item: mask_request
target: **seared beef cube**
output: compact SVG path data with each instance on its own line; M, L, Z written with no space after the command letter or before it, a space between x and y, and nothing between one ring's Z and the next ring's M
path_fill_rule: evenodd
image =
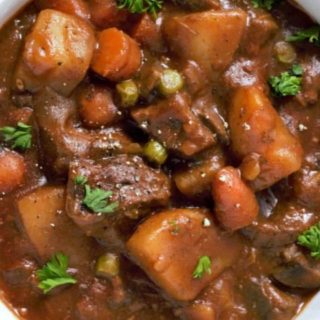
M270 279L262 275L248 274L242 279L241 284L247 307L252 313L254 317L250 319L261 320L291 320L297 312L301 302L301 299L297 296L280 290L272 283Z
M314 289L320 288L320 261L313 258L309 255L305 255L302 249L295 245L289 247L284 249L281 254L282 260L280 266L273 272L273 276L276 280L285 285L293 288Z
M183 94L177 94L164 101L162 101L155 105L150 106L146 108L141 108L132 112L133 118L138 122L140 126L153 136L156 139L164 144L168 148L178 152L184 156L189 157L213 145L215 142L214 136L209 130L192 112L190 108L190 99L186 94L182 93Z
M279 203L273 212L271 217L267 218L261 216L250 226L241 231L252 241L255 246L264 247L281 247L295 242L298 236L314 224L318 222L319 218L313 213L298 205L291 203L283 204L285 203Z
M69 168L69 164L72 160L87 157L98 157L123 153L136 154L141 152L141 148L139 144L135 143L126 135L121 127L109 128L94 131L90 131L79 127L80 122L77 116L77 107L73 99L63 97L49 89L45 89L35 96L34 103L34 111L39 130L43 162L49 172L61 176L66 176Z
M173 209L156 214L142 223L127 243L127 248L133 259L168 296L176 300L184 301L193 300L212 280L216 278L226 269L231 266L238 257L239 249L238 238L221 233L210 218L206 210L198 209ZM211 261L204 271L197 272L199 264L203 258Z
M67 199L66 206L68 215L84 230L86 234L92 236L102 239L111 247L121 247L123 240L130 229L136 222L136 220L149 213L155 208L167 205L170 197L170 189L169 180L165 174L158 170L148 167L139 156L132 156L122 155L120 156L105 158L98 161L88 160L78 160L71 163L70 166ZM98 188L103 190L113 192L108 203L117 203L117 206L111 214L100 214L97 212L91 212L87 207L83 205L84 193L84 186L77 184L75 180L79 176L87 178L86 184L93 188Z

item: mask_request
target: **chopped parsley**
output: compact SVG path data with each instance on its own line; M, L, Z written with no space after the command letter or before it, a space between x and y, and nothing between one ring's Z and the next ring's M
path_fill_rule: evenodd
M130 11L132 13L146 13L144 12L150 13L154 15L162 8L163 0L119 0L117 1L118 5L118 9L126 9Z
M16 127L7 126L2 128L0 128L0 131L3 135L5 143L6 142L10 143L13 150L14 149L19 149L24 150L29 149L31 148L32 140L32 127L28 125L21 122L19 122Z
M172 219L174 220L169 221L169 224L171 228L170 229L171 234L176 235L178 235L180 231L180 226L179 228L178 221L176 219Z
M252 0L252 5L253 3L254 8L261 8L267 10L271 10L276 3L281 2L278 0Z
M193 278L196 279L201 279L204 275L206 273L210 275L212 273L211 268L212 262L210 257L208 256L202 256L199 260L195 269L193 273Z
M298 237L297 243L302 246L308 248L312 257L318 260L320 260L320 221L319 223L311 227Z
M269 79L269 84L271 87L274 95L277 96L283 96L281 97L289 96L293 96L298 94L301 90L302 79L303 71L302 67L299 65L294 65L291 70L282 73L278 76L274 76Z
M320 46L320 26L315 26L310 28L301 30L295 33L287 38L287 41L294 42L298 42L307 40L309 42L314 44L318 46Z
M102 189L98 188L91 188L89 185L85 184L85 196L82 202L82 204L95 213L102 213L106 214L109 213L113 213L116 208L118 207L118 202L110 203L109 204L108 199L112 196L112 192L110 191L106 191Z
M87 182L87 178L84 176L78 175L80 176L76 176L74 180L75 184L80 185L85 185Z
M78 281L72 277L68 272L68 266L69 260L67 256L62 253L57 253L59 254L54 255L50 261L41 269L36 272L37 277L39 281L38 287L43 291L44 295L48 293L53 289L59 286L70 284L74 284Z

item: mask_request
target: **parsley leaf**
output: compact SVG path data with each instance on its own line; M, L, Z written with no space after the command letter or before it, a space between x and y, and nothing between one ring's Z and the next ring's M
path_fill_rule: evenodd
M311 251L311 256L316 259L320 261L320 221L319 223L313 226L298 237L298 241L297 242L298 244L307 248Z
M84 176L78 175L80 176L76 176L74 180L75 184L80 185L85 185L87 182L87 178Z
M278 76L271 77L269 80L269 84L271 87L274 95L277 96L293 96L298 94L301 90L302 79L303 71L302 67L299 65L294 65L291 70L282 73Z
M275 4L279 2L279 0L252 0L252 5L253 3L254 8L260 8L268 10L271 10Z
M157 12L162 9L163 0L118 0L118 8L121 9L127 9L132 13L143 13L147 12L156 15Z
M201 279L204 275L206 273L210 275L212 273L211 268L211 263L212 265L211 258L208 256L202 256L199 260L195 269L193 273L193 278L196 279Z
M21 122L19 122L16 127L7 126L2 128L0 128L0 131L3 135L5 143L6 142L10 142L13 149L18 149L25 150L31 148L32 138L32 127Z
M287 38L287 41L293 42L297 42L307 40L311 43L315 44L318 46L320 46L320 26L315 26L310 28L302 30L301 30L295 33Z
M50 261L41 269L36 272L37 277L40 282L38 287L43 290L43 293L46 294L56 287L63 285L70 284L74 284L78 282L67 272L69 259L63 253L59 253L54 255Z
M112 192L103 190L104 189L96 188L92 189L89 185L85 184L85 196L82 202L88 209L96 213L113 213L114 211L118 206L118 202L110 203L108 203L107 199L108 199L112 196Z

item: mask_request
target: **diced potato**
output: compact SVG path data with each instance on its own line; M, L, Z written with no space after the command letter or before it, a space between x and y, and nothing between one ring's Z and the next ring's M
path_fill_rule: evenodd
M209 73L214 70L218 70L223 69L231 63L234 53L238 49L246 24L246 15L244 11L238 10L212 11L189 14L168 19L165 23L164 28L164 32L172 50L182 58L189 60L193 60L200 64Z
M236 258L239 250L238 243L235 238L227 238L218 232L218 230L205 211L200 209L172 209L174 210L165 211L151 217L142 224L128 241L127 246L129 253L132 257L153 280L157 284L171 297L177 300L186 301L194 299L200 292L205 287L225 269L231 265ZM202 256L208 256L212 259L211 269L211 273L205 273L198 279L193 278L193 273L199 260Z
M70 257L70 261L71 265L76 266L83 264L90 263L90 249L89 241L64 213L65 199L65 189L62 187L50 187L46 186L38 189L20 199L17 204L18 214L23 228L34 247L41 261L44 262L50 259L52 255L58 252L62 252Z
M247 87L239 88L233 97L229 114L229 121L233 151L242 159L252 153L257 153L260 157L260 173L256 179L252 182L252 186L257 190L261 190L270 186L301 168L303 150L298 139L291 134L265 94L258 86Z
M40 12L32 31L26 38L25 44L23 49L22 56L17 68L15 78L17 83L23 88L32 92L37 91L44 86L48 86L55 90L59 93L68 96L84 77L89 67L95 45L95 37L92 27L83 20L77 17L66 14L55 10L48 9Z

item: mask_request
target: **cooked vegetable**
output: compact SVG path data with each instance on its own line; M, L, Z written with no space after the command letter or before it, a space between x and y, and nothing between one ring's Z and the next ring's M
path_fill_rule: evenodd
M32 127L28 125L21 122L19 122L16 127L7 126L2 128L0 128L0 132L3 134L4 140L5 142L9 142L10 143L12 148L15 149L27 150L27 149L31 148L32 140Z
M40 12L30 34L26 37L21 59L18 64L15 76L19 83L23 83L24 89L32 92L36 92L47 85L62 95L69 95L73 90L84 78L89 67L92 57L96 41L93 29L87 22L80 18L54 10L47 9Z
M119 275L120 269L120 265L119 256L115 254L111 253L107 253L107 254L100 256L97 262L96 267L96 274L100 276L107 277L111 278L116 276Z
M288 41L294 42L298 42L306 40L311 43L316 44L314 45L320 46L320 26L315 26L310 28L298 31L292 35L287 38Z
M259 212L259 206L254 193L242 180L240 175L240 171L232 167L225 167L217 172L214 176L212 187L212 194L215 205L215 213L217 216L218 220L224 228L233 231L243 228L251 224L256 218Z
M184 85L184 81L181 74L178 71L170 69L165 69L167 70L164 70L160 78L160 83L159 81L158 89L161 94L165 96L168 96L176 93L182 89Z
M139 89L134 80L127 80L117 84L116 88L118 93L120 97L121 105L124 107L129 107L133 106L137 103L139 96Z
M76 176L75 180L74 180L77 185L85 185L87 182L87 178L84 176L78 175L80 176Z
M6 150L2 150L0 153L0 193L9 193L17 188L23 183L26 172L26 165L23 157L17 153L13 151Z
M252 3L255 8L260 8L268 10L271 10L275 4L276 4L281 1L279 0L252 0Z
M105 30L98 34L98 46L93 57L91 64L93 70L101 76L113 81L119 81L129 79L133 77L140 67L142 58L142 55L139 47L136 41L122 31L116 28L111 28Z
M303 246L309 249L312 257L318 260L320 260L320 223L318 223L310 228L301 235L299 236L297 241L299 245Z
M117 202L109 203L108 199L112 196L112 192L103 190L104 189L96 188L92 189L87 183L84 187L85 187L85 196L82 202L87 208L95 213L107 214L108 213L113 213L116 208L118 207L118 203Z
M161 165L165 162L168 156L167 150L166 149L163 145L158 142L154 140L151 140L145 145L144 150L144 154L150 161L158 164Z
M274 76L269 79L269 84L273 90L273 94L277 96L293 96L298 94L301 90L303 70L301 66L299 65L294 65L290 71L284 72L279 75L281 76Z
M163 1L161 0L118 0L118 5L119 9L126 9L130 11L132 13L143 13L147 12L152 14L155 15L162 7Z
M291 44L287 42L283 41L279 41L281 42L277 42L275 46L275 51L277 59L281 62L287 64L291 64L296 60L297 56L297 54L295 50Z
M212 261L211 263L211 258L208 256L203 256L201 257L200 257L195 269L193 273L193 277L194 279L198 279L202 278L205 274L206 273L210 275L212 273L211 269Z
M70 284L76 284L77 280L68 273L68 269L69 259L67 256L62 253L57 253L59 254L54 255L50 261L41 269L37 271L37 277L39 281L39 287L43 292L45 294L49 293L53 289L59 286Z

